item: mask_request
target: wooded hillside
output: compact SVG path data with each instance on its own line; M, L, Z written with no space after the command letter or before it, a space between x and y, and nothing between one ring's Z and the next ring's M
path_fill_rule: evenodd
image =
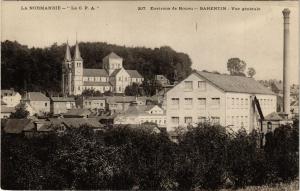
M9 88L15 88L16 90L60 92L61 66L65 52L65 44L60 45L54 44L50 47L42 48L30 48L17 42L7 41L2 42L1 61L2 89ZM84 59L84 68L102 68L102 58L113 51L124 59L124 65L125 69L136 69L143 75L145 79L153 79L155 74L160 74L164 75L172 81L175 69L177 72L177 76L179 80L183 79L189 75L192 70L191 67L191 60L187 54L174 51L172 48L166 46L154 49L142 47L128 47L115 45L99 42L84 42L79 44L82 58ZM74 51L74 45L71 48L72 54Z

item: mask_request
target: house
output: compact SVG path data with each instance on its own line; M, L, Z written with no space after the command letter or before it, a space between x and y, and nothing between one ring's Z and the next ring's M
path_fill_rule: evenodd
M67 111L68 112L62 114L64 118L88 118L92 113L89 109L77 108L75 109L71 109Z
M155 75L155 82L162 85L164 87L170 85L170 83L168 79L163 75Z
M26 103L30 105L36 113L38 115L44 115L48 113L50 113L50 99L40 92L29 92L25 94L25 95L21 100L22 103L25 104L27 104Z
M54 114L58 114L65 113L69 110L75 108L76 108L75 101L76 100L72 97L51 97L50 100L50 112Z
M274 81L271 85L271 90L275 93L281 96L283 95L283 83L281 81L277 82L279 81Z
M99 120L95 118L50 118L48 119L50 123L56 131L63 132L68 128L79 128L83 126L86 126L95 130L104 130L105 128L105 126L99 122Z
M292 125L293 123L294 122L290 119L288 119L287 115L285 113L281 112L273 112L266 116L262 122L262 132L265 134L269 132L273 131L277 128L283 125Z
M13 90L15 89L12 89L8 90L1 90L1 100L5 102L7 107L14 107L19 104L21 99L21 95L17 92Z
M5 133L14 134L21 134L25 128L34 128L34 123L33 125L32 119L8 119L5 125L4 130Z
M146 123L153 123L158 125L158 127L166 127L166 115L165 110L164 110L160 107L156 105L131 105L126 111L121 114L117 115L117 116L114 121L114 124L131 124L140 125Z
M109 96L111 97L106 96L106 102L108 106L108 109L113 113L119 113L127 110L130 105L136 101L136 97L134 96Z
M195 71L184 80L179 83L173 88L166 93L167 107L166 113L167 117L167 131L174 131L179 126L197 125L198 123L207 122L219 124L226 127L229 127L236 131L240 128L244 128L249 131L258 126L257 121L258 115L255 111L258 109L253 107L253 103L254 97L259 102L261 111L265 116L276 111L276 95L268 89L252 78L211 73L206 72Z
M84 97L82 101L83 108L87 109L96 110L106 110L106 98L104 97Z
M8 107L6 103L2 100L1 101L1 119L5 118L9 118L11 114L11 113L15 112L15 107Z
M76 41L74 57L72 59L69 45L67 42L65 57L63 62L62 71L62 88L64 94L73 95L79 95L85 90L91 89L102 92L110 91L116 93L124 93L126 87L134 83L141 84L144 79L137 70L128 70L123 67L123 58L122 58L113 52L103 58L102 61L103 69L95 69L83 68L84 61L83 60L80 52L79 45Z

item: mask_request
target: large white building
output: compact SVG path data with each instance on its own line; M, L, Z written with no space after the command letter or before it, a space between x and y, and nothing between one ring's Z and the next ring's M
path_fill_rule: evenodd
M12 89L8 89L10 90L1 90L1 100L5 102L7 107L14 107L18 105L19 104L21 99L21 95L17 92Z
M255 97L258 100L264 116L276 111L276 95L252 78L237 76L223 75L206 72L195 71L188 77L166 93L166 101L167 109L166 113L167 117L167 130L171 131L180 126L195 125L201 122L207 122L207 121L229 127L236 131L242 127L249 131L258 126L257 122L258 114L254 106L253 101Z
M65 58L63 62L62 73L62 88L64 94L73 95L80 95L84 90L91 89L102 92L111 91L117 93L124 93L126 87L134 83L141 84L144 79L137 70L128 70L124 69L123 64L123 58L122 58L114 53L113 52L103 58L102 62L103 66L103 69L91 69L83 68L83 60L81 56L78 43L76 42L75 52L72 60L70 50L68 43L66 49Z

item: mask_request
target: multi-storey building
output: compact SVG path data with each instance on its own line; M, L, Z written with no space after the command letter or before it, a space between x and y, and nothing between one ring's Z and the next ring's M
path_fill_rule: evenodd
M76 41L75 52L72 60L70 50L68 43L67 44L65 56L63 63L62 72L62 89L64 94L73 95L79 95L85 90L91 89L102 92L111 91L117 93L124 93L126 87L134 83L141 84L144 79L137 70L127 70L123 68L123 58L122 58L114 53L113 52L103 58L102 62L103 66L103 69L91 69L83 68L83 60L81 56L78 43Z
M36 114L39 115L44 115L50 112L50 99L40 92L27 92L25 96L21 101L22 104L25 104L27 110L27 107L30 107L30 115ZM26 106L27 105L29 106Z
M276 111L276 95L252 78L237 76L223 75L205 72L195 71L188 77L166 93L167 111L167 130L170 131L179 126L195 125L198 123L210 121L210 122L220 124L224 126L230 127L235 130L243 127L247 130L250 131L258 125L257 122L258 115L253 106L253 99L256 97L265 116Z
M7 107L13 107L17 106L20 102L21 98L21 95L17 92L13 90L15 89L11 89L9 90L1 90L1 100L5 102Z
M75 108L76 108L75 99L72 97L51 97L50 100L50 111L54 114L58 114L65 113L69 110Z

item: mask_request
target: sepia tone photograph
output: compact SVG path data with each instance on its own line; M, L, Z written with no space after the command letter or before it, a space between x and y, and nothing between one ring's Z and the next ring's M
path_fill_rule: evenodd
M291 191L299 189L299 1L1 1L1 189L6 190L186 190Z

